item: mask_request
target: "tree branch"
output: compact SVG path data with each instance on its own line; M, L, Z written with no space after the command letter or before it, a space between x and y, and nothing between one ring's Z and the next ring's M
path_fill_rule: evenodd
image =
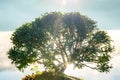
M60 40L59 41L61 48L61 50L65 53L67 60L68 64L70 61L70 59L67 54L66 51L65 51L63 46Z
M63 53L62 48L61 48L59 43L57 43L57 41L52 37L50 33L47 35L51 36L51 38L54 42L59 48L61 52L60 54L61 54L62 59L65 64L64 66L66 67L66 62L65 57Z
M59 60L55 58L55 60L62 64L63 63Z
M86 64L82 63L81 64L89 68L97 70L97 68L96 67L92 67Z

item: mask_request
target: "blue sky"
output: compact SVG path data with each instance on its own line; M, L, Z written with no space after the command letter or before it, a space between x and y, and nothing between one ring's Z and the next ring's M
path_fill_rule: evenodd
M120 10L119 11L120 5L120 0L0 0L0 31L9 31L14 30L18 27L27 22L33 21L33 20L46 12L56 11L67 12L72 12L76 11L82 13L80 14L86 15L94 20L98 22L98 27L101 29L120 29Z

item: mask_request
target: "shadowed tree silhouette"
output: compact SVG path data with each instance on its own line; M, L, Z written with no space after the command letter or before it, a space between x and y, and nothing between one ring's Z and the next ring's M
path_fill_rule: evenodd
M11 39L13 44L13 47L9 50L8 55L9 59L11 59L13 64L15 64L18 69L21 70L25 68L31 64L36 63L43 64L45 68L46 71L53 71L57 74L60 73L62 74L69 64L74 64L74 66L78 68L87 67L97 70L101 72L109 72L111 65L109 65L110 55L110 54L113 50L113 48L111 45L111 40L107 33L104 31L99 30L96 25L96 22L86 16L82 15L78 12L64 13L65 14L58 12L49 12L51 13L46 13L33 21L29 23L24 24L17 29L16 30L12 35Z

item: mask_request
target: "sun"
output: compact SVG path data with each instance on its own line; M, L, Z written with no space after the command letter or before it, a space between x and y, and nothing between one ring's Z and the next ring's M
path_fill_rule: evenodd
M67 1L68 0L62 0L62 4L65 5L66 5Z
M68 4L76 4L81 0L62 0L62 5L64 5L64 6Z

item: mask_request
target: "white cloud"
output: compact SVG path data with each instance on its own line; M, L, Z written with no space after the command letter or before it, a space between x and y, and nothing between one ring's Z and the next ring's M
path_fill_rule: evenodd
M119 80L120 72L120 68L119 70L120 64L119 60L120 62L120 56L114 56L116 57L112 58L111 62L113 66L113 67L110 72L111 73L101 73L97 71L90 69L90 68L76 69L73 70L72 65L69 66L65 73L69 75L75 76L76 77L83 78L85 80Z
M107 31L109 35L110 35L112 40L113 40L113 44L115 48L115 51L112 53L116 55L116 54L120 54L120 30L109 30Z
M8 59L7 54L8 51L12 45L10 39L10 35L11 37L12 32L0 32L0 72L1 70L14 69L14 66L12 65L10 60Z
M118 79L120 75L120 71L119 66L120 68L120 61L119 63L120 59L120 54L119 56L120 52L120 30L110 30L106 32L108 32L108 33L111 37L114 42L113 43L114 47L115 45L115 49L114 54L115 54L112 59L111 62L113 64L113 68L110 73L106 74L104 73L100 73L96 71L86 68L81 69L83 70L79 70L77 69L73 70L70 68L68 72L68 74L83 78L86 80L89 80L87 79L92 80L116 80ZM12 32L0 32L0 70L13 69L15 69L14 65L12 65L10 60L9 60L7 56L7 52L10 48L12 45L11 41L10 40L10 39Z
M107 31L113 41L113 45L115 46L115 51L113 53L112 58L110 62L113 66L113 67L110 72L110 73L105 74L107 73L99 73L99 72L88 68L84 68L80 70L78 69L72 70L72 69L70 66L72 66L72 65L69 66L69 67L66 71L67 74L72 75L76 77L84 78L84 80L119 80L120 72L120 68L119 70L120 64L119 60L120 62L120 30L109 30Z

